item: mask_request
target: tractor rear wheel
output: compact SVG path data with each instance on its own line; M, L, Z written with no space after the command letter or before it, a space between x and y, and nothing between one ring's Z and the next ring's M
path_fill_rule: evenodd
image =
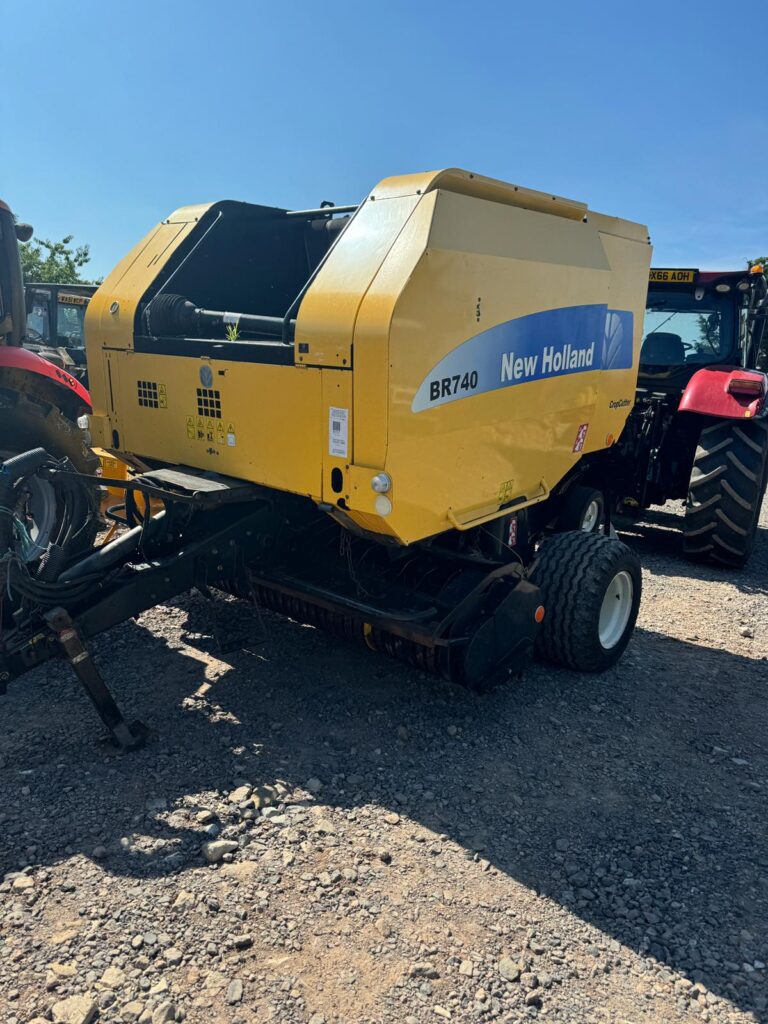
M743 567L750 557L754 544L761 504L765 492L768 467L768 425L765 421L737 422L726 419L702 430L693 463L683 526L683 547L686 556L697 560L708 559L734 567Z
M0 461L41 446L56 459L68 458L78 473L94 474L99 468L99 460L84 443L83 432L54 406L34 401L19 393L5 392L0 394ZM59 503L56 490L49 482L33 477L25 498L25 510L29 523L29 533L34 546L24 556L34 562L43 554L49 543L58 536L64 512ZM67 559L81 555L92 546L98 527L99 491L94 487L89 493L82 523L73 524L72 538L66 549Z
M642 586L640 564L634 552L621 542L597 533L581 531L557 534L546 539L537 554L530 580L542 589L545 616L536 642L536 651L543 659L580 671L601 672L615 664L624 652L634 628L639 608Z

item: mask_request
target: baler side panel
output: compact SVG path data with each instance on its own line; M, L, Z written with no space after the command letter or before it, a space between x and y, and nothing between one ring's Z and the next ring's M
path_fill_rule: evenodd
M298 364L349 368L353 365L352 343L358 310L366 291L420 197L414 195L381 202L367 200L346 229L340 243L335 247L304 298L298 311L295 335Z
M608 306L611 269L596 228L577 220L544 214L441 191L436 204L428 246L398 299L390 334L390 414L386 468L393 480L393 525L401 538L412 541L495 512L505 501L542 498L580 458L580 429L591 422L601 393L601 373L598 369L506 387L414 412L415 393L440 361L472 337L516 318L565 307Z
M320 455L323 442L321 398L321 370L288 366L241 363L138 353L109 353L116 412L114 422L120 433L120 449L139 457L192 466L320 499L322 463ZM220 403L219 415L212 415L199 406L200 366L209 365ZM104 446L113 448L111 437Z
M134 327L136 311L144 294L182 242L194 228L209 205L185 207L151 230L109 274L90 300L85 319L85 332L89 382L94 413L91 432L97 444L111 445L111 433L116 424L102 421L107 414L109 382L106 367L105 350L132 350L134 341Z
M355 421L355 464L373 469L383 469L386 460L390 398L390 335L392 320L400 294L415 270L427 245L437 194L432 191L422 198L392 247L362 301L355 325L354 344L355 351L354 386L355 407L358 412ZM368 482L371 474L367 474L366 485L358 491L356 508L372 511L374 498Z
M592 452L608 447L619 438L634 404L640 351L643 339L643 313L647 292L647 278L652 251L651 246L641 239L627 237L627 233L617 234L610 233L610 229L617 228L624 231L624 223L613 219L596 217L592 220L600 230L600 238L613 272L610 279L609 294L609 308L635 311L632 328L632 362L630 367L613 368L602 372L600 382L600 399L595 408L591 427L587 435L584 452Z

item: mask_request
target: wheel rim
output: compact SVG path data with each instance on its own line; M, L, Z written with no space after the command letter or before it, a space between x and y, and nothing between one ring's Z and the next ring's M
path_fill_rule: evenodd
M596 499L592 499L587 506L582 520L581 529L585 532L593 532L597 527L600 517L600 502Z
M16 553L27 561L34 561L46 551L51 539L57 519L57 503L55 490L51 484L35 475L26 479L25 486L28 493L26 508L30 519L26 526L33 545L24 556L18 548ZM20 453L0 451L0 461L4 461Z
M631 575L626 571L621 571L614 576L610 582L604 596L600 611L598 631L601 646L608 651L618 644L624 635L630 617L633 601L634 585Z

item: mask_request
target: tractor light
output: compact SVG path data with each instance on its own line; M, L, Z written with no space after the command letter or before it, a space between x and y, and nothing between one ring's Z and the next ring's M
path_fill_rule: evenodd
M746 292L750 287L750 281L745 279L738 282L736 286L739 291Z
M386 495L379 494L376 498L374 503L374 507L377 514L383 517L388 516L392 511L392 503Z
M728 293L731 289L731 285L725 282L721 282L715 285L715 291L719 293Z
M730 379L727 387L727 391L732 394L748 396L760 396L764 394L765 390L765 378L749 377L734 377Z
M371 484L372 490L378 494L386 494L391 490L392 484L391 478L386 472L381 472L372 477Z
M77 425L83 434L83 440L86 445L90 446L92 442L92 437L90 431L90 419L88 415L82 415L76 419Z

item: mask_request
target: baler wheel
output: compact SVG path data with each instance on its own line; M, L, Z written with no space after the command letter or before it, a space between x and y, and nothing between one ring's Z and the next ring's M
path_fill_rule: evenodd
M577 485L569 488L564 497L557 520L559 530L563 532L574 530L581 530L585 532L600 532L605 520L605 501L603 493L591 487L581 485Z
M710 560L734 567L743 567L750 557L754 544L761 504L765 492L768 469L768 424L764 421L739 422L728 420L718 422L702 430L693 463L683 526L683 548L686 556L695 560Z
M624 652L635 625L641 597L641 570L637 555L621 542L600 534L575 531L553 535L545 540L537 553L530 579L541 588L546 612L536 643L536 653L545 660L579 671L601 672L615 664Z

